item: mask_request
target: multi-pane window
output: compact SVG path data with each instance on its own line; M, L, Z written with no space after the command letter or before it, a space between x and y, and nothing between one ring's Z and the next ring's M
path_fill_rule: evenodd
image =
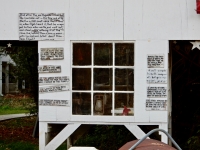
M121 43L117 42L83 42L81 43L77 42L73 42L72 45L72 115L103 115L110 116L135 115L133 110L134 106L134 42L125 42Z

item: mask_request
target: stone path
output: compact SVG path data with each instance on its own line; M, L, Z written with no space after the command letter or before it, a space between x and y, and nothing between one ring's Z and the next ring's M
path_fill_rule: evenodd
M22 117L26 117L30 115L28 114L9 114L7 115L0 115L0 121L11 119L16 118Z

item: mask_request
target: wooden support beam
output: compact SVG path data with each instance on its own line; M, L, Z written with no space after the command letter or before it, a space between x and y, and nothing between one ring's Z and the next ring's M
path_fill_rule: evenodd
M138 139L139 139L143 138L146 134L136 125L125 125L126 128Z
M69 124L57 135L46 145L45 150L54 150L60 145L74 132L81 124Z

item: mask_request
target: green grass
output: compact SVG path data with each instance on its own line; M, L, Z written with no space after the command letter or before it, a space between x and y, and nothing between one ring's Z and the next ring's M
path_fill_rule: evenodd
M9 143L4 141L0 141L0 150L39 150L39 146L28 142L15 142Z
M0 100L0 115L11 114L27 113L31 112L31 111L35 106L33 102L33 99L29 98L25 99L25 98L18 99L20 98L3 98L1 99Z

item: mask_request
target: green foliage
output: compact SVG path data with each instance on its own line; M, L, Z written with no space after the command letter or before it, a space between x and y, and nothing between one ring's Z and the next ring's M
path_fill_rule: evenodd
M33 99L29 98L24 98L26 99L22 98L20 99L12 98L4 98L0 99L0 115L6 114L10 114L25 113L35 114L37 113L37 109L35 108L36 106Z
M9 143L4 141L0 141L0 150L36 150L40 149L37 147L39 146L28 142L15 142Z
M123 126L116 126L100 125L96 125L91 128L89 133L80 138L75 144L75 146L91 146L95 147L100 150L114 150L118 149L122 146L127 142L134 140L135 140L135 138L132 133L131 133Z
M33 47L29 47L28 46L24 47L13 47L13 50L15 53L10 54L11 58L13 59L16 64L16 66L12 70L12 74L17 77L17 78L19 82L19 89L23 92L28 93L30 93L34 98L34 100L36 104L36 107L38 104L38 68L37 70L38 62L38 50L37 46ZM26 90L24 90L20 89L21 87L22 80L25 80L26 84ZM37 107L35 108L37 109Z

